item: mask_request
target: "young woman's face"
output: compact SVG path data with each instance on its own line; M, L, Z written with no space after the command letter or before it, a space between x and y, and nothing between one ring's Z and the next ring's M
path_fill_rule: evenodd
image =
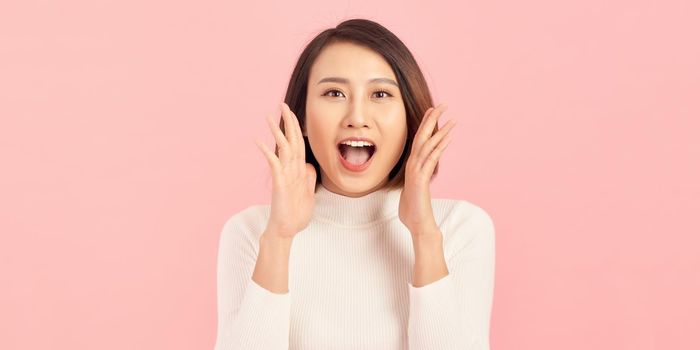
M391 68L381 55L365 47L349 43L333 43L323 49L311 68L308 84L306 108L306 123L304 133L321 168L320 176L322 185L333 192L352 197L362 196L381 188L388 181L389 173L400 159L407 137L406 111L396 78ZM373 147L355 147L348 145L340 145L341 141L352 137L367 138Z

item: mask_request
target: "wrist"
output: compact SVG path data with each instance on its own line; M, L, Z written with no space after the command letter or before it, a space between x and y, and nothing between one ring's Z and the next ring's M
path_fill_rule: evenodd
M425 240L432 241L442 239L442 234L439 228L436 224L430 224L428 225L424 225L414 229L410 230L412 238L415 240Z
M292 239L296 233L289 229L280 228L279 226L275 225L270 225L268 224L265 228L262 235L268 237L272 237L280 239Z
M294 236L292 235L285 234L280 231L266 229L260 236L260 241L272 242L279 243L291 243Z

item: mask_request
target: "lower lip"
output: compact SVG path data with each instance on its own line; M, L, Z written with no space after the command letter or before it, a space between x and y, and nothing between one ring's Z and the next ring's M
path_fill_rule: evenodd
M368 168L374 158L374 156L376 153L376 148L375 151L372 155L368 160L368 161L360 165L357 165L350 163L342 157L340 150L337 151L338 156L340 161L345 168L350 171L355 172L361 172Z

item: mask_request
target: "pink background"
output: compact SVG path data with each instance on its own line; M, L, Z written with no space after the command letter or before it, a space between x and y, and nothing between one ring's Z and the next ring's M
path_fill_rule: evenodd
M492 349L699 349L700 277L698 208L700 169L700 83L699 6L697 1L481 1L411 4L401 1L274 3L221 1L9 1L0 3L0 231L3 237L0 246L0 349L213 349L216 329L216 256L221 225L235 212L254 203L269 203L270 175L254 137L274 145L264 120L282 99L294 63L305 44L320 31L352 16L374 19L396 33L412 51L425 73L435 99L451 106L444 117L460 120L433 186L433 196L466 199L486 209L495 220L497 239L496 281L491 330Z

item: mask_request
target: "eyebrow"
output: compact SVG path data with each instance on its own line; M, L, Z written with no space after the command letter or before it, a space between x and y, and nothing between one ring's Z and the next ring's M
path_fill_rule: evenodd
M322 79L317 82L317 85L324 82L334 82L338 83L347 84L349 83L349 80L345 78L335 77L327 77ZM396 86L399 87L399 86L394 80L387 78L376 78L368 80L368 83L375 83L373 82L386 83L391 84Z

